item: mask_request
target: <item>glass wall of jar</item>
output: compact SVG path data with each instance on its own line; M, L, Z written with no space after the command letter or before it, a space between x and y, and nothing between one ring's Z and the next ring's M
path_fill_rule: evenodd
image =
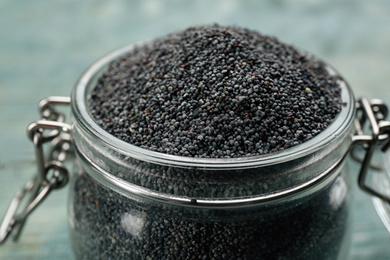
M349 245L349 224L350 192L345 161L352 142L354 131L355 103L352 93L346 83L340 79L339 83L342 90L342 110L332 125L314 138L300 145L272 154L254 157L226 159L197 158L176 156L149 151L126 143L112 136L97 125L88 112L87 106L89 94L97 79L104 71L110 61L130 50L133 46L127 46L103 58L89 68L79 81L72 94L72 136L77 158L70 191L69 208L69 220L74 251L78 259L110 258L115 259L191 259L195 257L202 259L344 259Z

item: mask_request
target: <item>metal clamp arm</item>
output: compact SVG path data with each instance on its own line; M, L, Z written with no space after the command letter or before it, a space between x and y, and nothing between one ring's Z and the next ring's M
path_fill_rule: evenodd
M356 160L362 163L358 178L358 183L360 188L370 194L390 203L390 196L378 191L367 184L367 177L369 168L373 168L381 171L381 166L375 165L372 161L375 152L379 146L382 152L386 152L390 146L390 121L384 121L388 114L388 109L382 101L378 100L374 100L370 103L366 98L362 98L357 102L358 115L355 121L355 125L357 134L353 138L354 144L360 144L365 150L364 158L362 160L357 154L357 150L358 146L355 146L352 151L352 157ZM370 134L365 134L364 132L366 123L369 123Z
M54 108L57 105L67 105L71 102L69 97L50 97L43 100L39 103L42 119L32 123L28 126L27 131L28 136L34 145L38 173L15 195L10 204L0 227L0 245L5 242L12 232L13 240L17 242L27 218L50 193L51 191L65 186L69 179L69 174L66 168L62 162L68 157L63 154L69 155L71 150L71 143L69 135L70 125L64 123L65 117L62 113L57 112ZM44 149L44 143L50 143L51 147L50 152L45 158ZM26 203L22 202L26 199Z

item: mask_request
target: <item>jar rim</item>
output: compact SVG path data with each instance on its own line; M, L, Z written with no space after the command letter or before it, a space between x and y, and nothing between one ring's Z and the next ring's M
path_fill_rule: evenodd
M278 152L257 156L234 158L198 158L172 155L153 151L138 147L123 141L106 131L97 124L90 113L87 105L90 93L99 77L104 73L110 62L132 50L135 45L131 44L116 50L104 56L91 65L81 76L72 92L71 107L73 119L74 145L84 169L96 180L106 187L116 190L123 194L136 195L172 204L194 207L216 207L229 208L255 205L306 194L326 185L335 178L341 168L351 145L354 126L355 110L355 101L352 91L348 85L331 66L327 65L328 72L333 75L338 76L341 93L342 104L341 111L327 128L311 139L293 147ZM169 194L161 191L157 191L127 181L115 175L119 172L133 171L133 165L128 163L127 159L140 161L165 167L198 169L202 171L230 171L235 172L245 168L251 171L255 168L263 176L273 175L280 180L287 178L292 178L286 185L276 186L270 192L234 197L199 197L195 199L186 195ZM100 151L95 149L105 149Z
M219 168L243 168L273 165L294 158L300 158L320 149L341 135L345 129L349 127L353 120L355 112L355 104L353 94L349 86L341 77L338 81L341 89L342 107L340 112L329 126L320 133L311 139L300 144L281 151L262 155L233 158L198 158L174 155L157 152L142 148L123 141L107 132L96 123L90 114L87 106L88 98L88 91L92 86L91 81L95 77L112 61L130 51L134 48L135 44L130 44L111 52L94 62L81 76L72 92L71 106L73 115L84 129L97 140L103 142L112 149L119 151L121 154L152 163L182 167L203 167L216 169ZM333 67L327 65L328 72L334 75L339 75Z

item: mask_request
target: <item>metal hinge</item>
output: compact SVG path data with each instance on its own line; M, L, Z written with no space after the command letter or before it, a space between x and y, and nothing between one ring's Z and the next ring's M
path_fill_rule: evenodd
M390 146L390 121L385 120L389 112L387 106L380 100L373 100L370 102L365 98L361 98L357 103L357 116L355 120L356 135L352 137L355 145L352 150L352 157L357 161L361 162L361 167L358 178L358 183L360 188L370 194L390 203L390 196L382 191L380 191L369 185L367 180L369 169L372 168L378 170L382 170L383 166L374 163L372 159L376 151L386 152ZM364 148L365 152L363 158L359 156L358 148ZM365 129L369 129L369 134L365 134Z
M0 227L0 244L4 243L12 232L13 240L17 242L27 218L40 203L49 195L51 191L65 186L69 179L69 174L63 162L71 153L72 147L69 133L70 129L70 125L64 123L65 117L63 114L55 110L55 105L70 105L70 97L48 97L40 102L39 106L42 119L32 123L28 126L27 131L28 136L34 145L38 173L18 192L12 200L8 208ZM50 143L50 148L47 157L44 156L44 143Z

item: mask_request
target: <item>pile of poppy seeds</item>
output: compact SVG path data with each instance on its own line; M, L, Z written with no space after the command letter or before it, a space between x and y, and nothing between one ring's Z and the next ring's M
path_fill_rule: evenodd
M306 55L289 45L279 42L276 38L262 35L254 31L236 27L214 26L193 27L136 47L128 53L112 62L107 71L98 81L91 95L89 107L91 115L103 129L122 140L142 148L163 153L190 157L229 158L260 155L275 152L297 145L310 139L326 128L340 111L340 90L336 77L329 74L324 64L313 57Z
M272 154L300 144L314 137L330 125L341 110L341 91L338 83L339 77L329 73L325 64L317 59L271 37L244 28L210 25L193 27L135 47L129 52L111 62L94 87L89 98L89 113L105 131L126 142L145 149L167 154L200 158L236 158ZM343 244L348 222L348 206L343 177L338 177L336 181L316 193L298 200L236 209L206 209L165 204L138 198L130 199L100 185L81 169L76 168L71 199L71 232L74 251L78 259L314 259L336 259ZM277 183L276 179L264 177L264 169L256 168L220 171L192 168L183 168L154 164L130 158L122 158L131 165L128 172L111 172L116 176L135 185L158 192L192 198L233 198L270 193L288 188L290 183ZM335 201L331 194L340 195Z

